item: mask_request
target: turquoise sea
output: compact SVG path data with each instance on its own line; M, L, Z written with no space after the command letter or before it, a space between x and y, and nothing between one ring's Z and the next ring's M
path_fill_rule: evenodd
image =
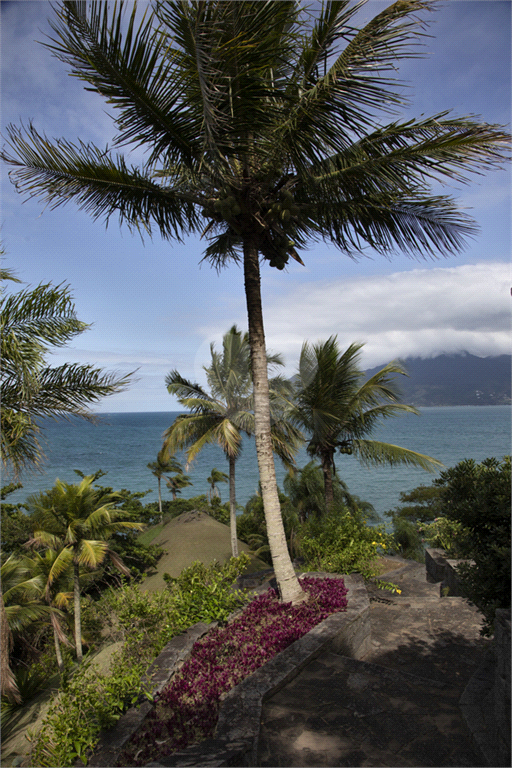
M24 501L29 494L51 487L57 477L66 482L77 482L76 468L87 474L100 469L108 473L100 482L117 490L124 488L134 491L153 490L144 500L157 500L157 481L146 465L155 459L162 442L162 434L177 416L176 412L158 413L124 413L102 414L96 425L76 419L44 422L45 450L47 457L42 473L30 473L22 477L23 488L8 497L11 502ZM510 452L511 406L460 406L422 408L420 417L411 414L388 420L374 434L374 438L399 445L437 458L449 467L468 457L480 461L489 456L501 457ZM435 476L422 470L398 467L364 468L354 456L340 455L336 461L337 471L353 493L372 503L380 515L393 507L399 502L399 493L430 482ZM221 449L216 446L207 446L190 467L188 472L194 485L183 490L182 497L188 498L208 491L206 479L214 467L228 473L227 462ZM243 505L258 488L258 474L254 441L245 437L242 453L237 463L237 502ZM304 448L297 455L297 466L303 466L310 460ZM278 460L276 466L278 482L282 483L285 472ZM227 484L220 486L223 501L228 499ZM163 498L170 497L169 490L162 483Z

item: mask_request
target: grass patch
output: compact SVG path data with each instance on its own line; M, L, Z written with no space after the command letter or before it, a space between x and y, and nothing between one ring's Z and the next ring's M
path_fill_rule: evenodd
M137 536L137 540L141 545L149 546L154 540L162 531L167 523L163 522L153 526L144 531Z

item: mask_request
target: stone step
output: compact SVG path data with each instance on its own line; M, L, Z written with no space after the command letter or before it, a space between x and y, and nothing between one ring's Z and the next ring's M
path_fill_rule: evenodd
M402 595L392 604L371 601L370 613L371 633L371 650L364 656L364 660L377 663L384 666L409 672L430 679L449 682L461 694L470 677L476 669L490 641L480 635L481 617L476 608L460 597L409 597Z
M471 746L471 736L458 708L458 695L448 683L428 679L365 661L358 661L327 652L308 665L299 676L271 698L263 705L257 766L351 766L416 766L480 766L485 764L481 754Z

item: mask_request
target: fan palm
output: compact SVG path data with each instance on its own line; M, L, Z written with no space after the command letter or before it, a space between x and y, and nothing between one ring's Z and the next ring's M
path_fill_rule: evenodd
M248 436L254 434L254 422L249 334L242 334L235 325L223 336L223 353L216 352L214 344L210 345L212 361L210 367L205 367L210 393L206 392L200 385L186 380L175 369L165 378L169 393L177 396L180 404L189 409L192 413L179 416L167 431L164 445L171 452L188 447L187 458L190 463L207 444L216 443L221 447L228 459L229 469L230 521L232 555L237 557L235 466L242 447L242 432ZM279 377L275 377L270 384L275 416L271 427L272 447L288 467L292 465L294 451L298 445L299 434L282 419L279 407L284 395L291 392L289 384ZM277 355L267 355L268 364L282 365L282 359Z
M67 570L71 562L73 573L73 596L77 661L81 662L82 658L80 595L80 569L96 567L108 556L115 567L127 576L130 572L119 557L108 545L108 539L113 533L131 530L142 530L144 524L119 519L125 512L113 508L118 495L114 493L108 493L93 487L94 475L85 477L79 484L70 484L57 480L53 489L28 497L27 503L33 514L35 529L29 545L60 550L51 570L52 577L49 584Z
M419 413L414 407L400 403L398 391L392 377L397 374L407 375L400 363L391 362L363 383L364 374L359 365L360 350L364 344L352 344L342 353L335 336L313 346L306 342L302 347L296 384L295 402L288 413L290 419L305 430L308 436L307 452L320 460L324 478L324 487L326 510L333 504L333 484L334 456L336 452L355 455L366 465L402 463L432 471L442 466L441 462L428 456L395 445L367 439L379 421L406 413Z
M161 477L173 472L180 473L182 472L181 464L173 457L167 454L163 448L157 453L157 461L155 462L148 463L147 466L157 478L158 482L158 495L159 501L160 523L163 519L163 516L161 494Z
M209 494L210 502L216 495L221 501L221 496L217 484L221 482L226 483L229 481L228 475L225 473L215 468L214 467L211 471L210 475L207 479L207 481L210 485L210 489Z
M297 602L304 598L287 552L273 464L266 353L260 286L260 258L281 270L291 257L302 264L298 251L309 242L325 239L354 259L369 245L383 255L397 249L420 258L459 251L475 226L450 197L433 195L429 184L438 179L465 181L468 172L498 167L508 153L509 136L502 128L444 112L429 118L384 124L383 117L397 111L406 101L395 75L399 60L416 56L424 25L417 12L433 10L435 0L400 0L386 7L359 30L353 18L363 4L342 0L324 2L308 15L301 3L284 0L230 2L153 0L139 17L137 3L66 2L57 7L49 49L117 111L115 146L146 149L145 161L137 168L109 149L60 139L52 141L32 127L10 127L4 159L13 166L12 177L20 192L40 197L53 207L72 200L97 219L118 214L121 222L142 233L156 229L163 238L182 238L185 233L200 232L211 239L204 256L219 269L231 261L243 261L254 387L255 437L272 560L283 600ZM132 9L126 24L120 23L127 6Z

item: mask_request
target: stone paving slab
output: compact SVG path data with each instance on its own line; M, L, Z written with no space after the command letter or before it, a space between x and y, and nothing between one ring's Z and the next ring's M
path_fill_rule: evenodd
M351 766L395 766L482 766L482 755L471 746L471 736L457 706L458 697L451 685L376 665L328 653L313 662L292 682L263 705L258 766Z

